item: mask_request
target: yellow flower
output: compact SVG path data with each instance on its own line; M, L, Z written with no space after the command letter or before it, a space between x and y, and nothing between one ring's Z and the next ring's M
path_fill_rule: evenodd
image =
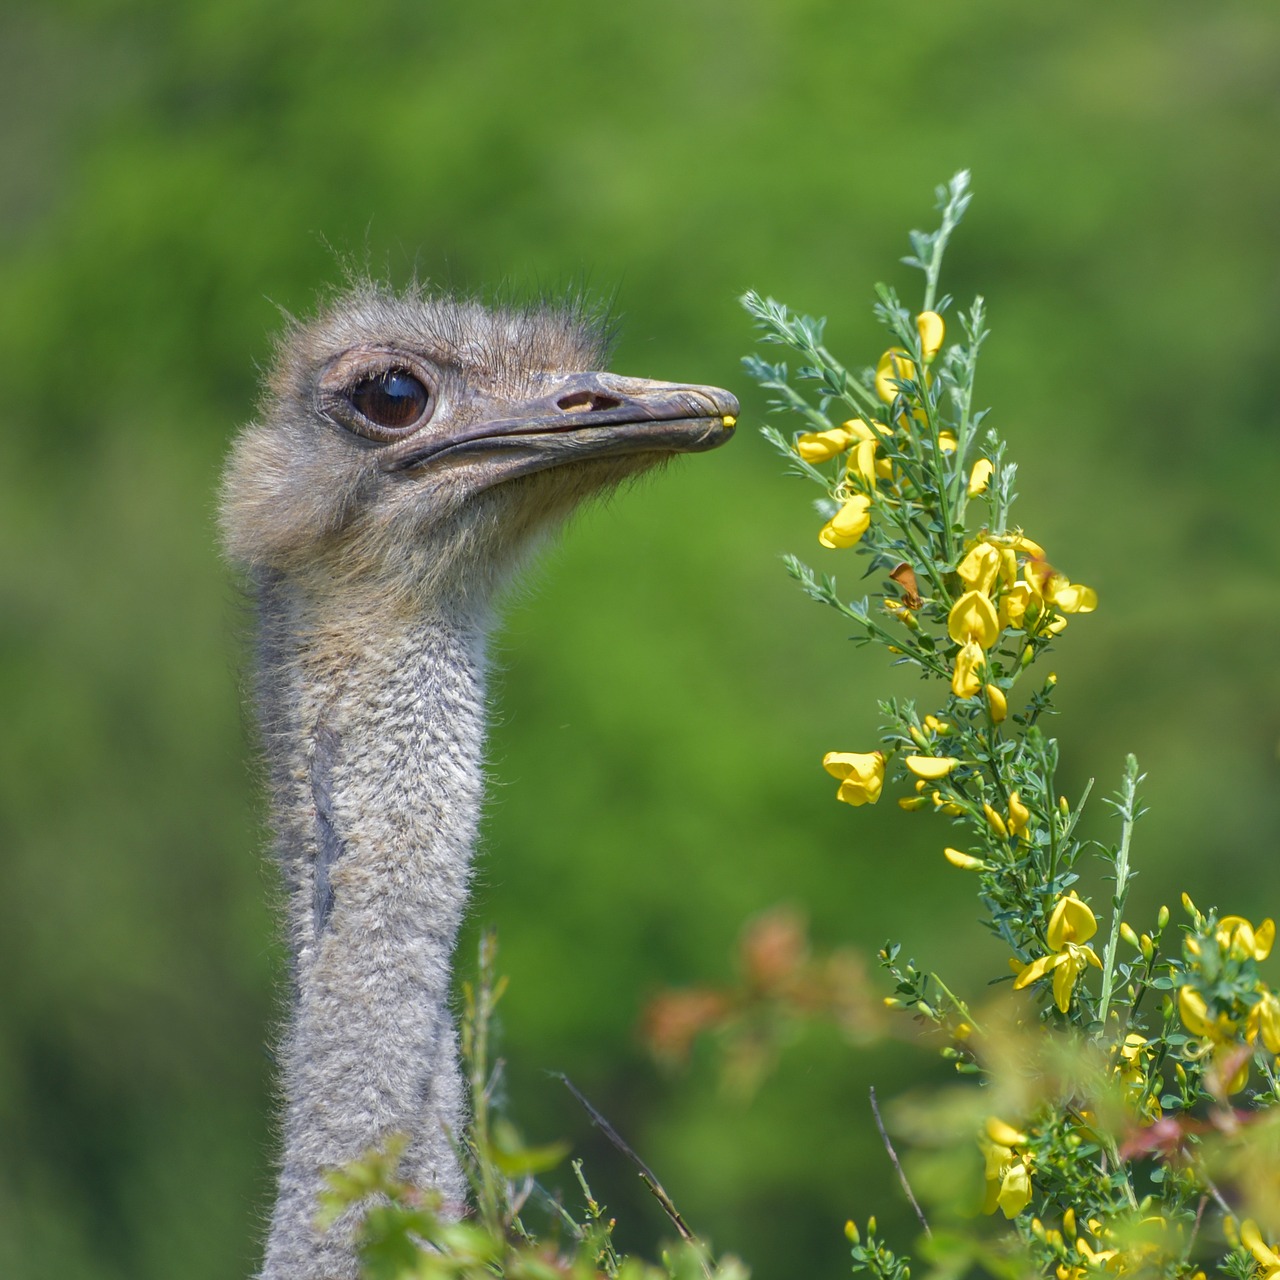
M1008 1219L1013 1219L1031 1200L1030 1155L1025 1149L1029 1141L1027 1136L995 1117L989 1117L986 1123L984 1135L978 1141L984 1158L986 1188L983 1209L984 1213L994 1213L998 1207Z
M1024 576L1039 596L1063 614L1086 613L1094 611L1097 606L1097 595L1093 589L1079 584L1073 584L1066 575L1059 573L1042 557L1032 557L1025 567Z
M820 532L819 541L823 546L833 549L846 548L856 544L870 525L870 512L871 498L866 495L860 494L849 498Z
M874 804L879 798L883 787L885 764L884 757L880 751L869 753L850 753L828 752L823 759L823 765L826 771L841 782L836 798L855 807L870 803Z
M906 767L919 778L928 781L935 781L944 777L960 764L960 759L953 757L937 757L913 755L905 757Z
M891 348L880 357L875 373L875 390L880 399L886 403L890 403L902 393L897 383L917 381L917 373L915 365L906 351L901 348Z
M1274 921L1270 918L1265 919L1255 932L1249 920L1237 916L1224 916L1219 922L1214 935L1221 948L1241 959L1251 958L1260 961L1267 959L1274 943L1276 931Z
M1028 610L1039 605L1039 597L1034 587L1026 581L1018 581L1005 591L1000 600L998 620L1001 627L1015 630L1024 628Z
M1261 1280L1278 1280L1280 1276L1280 1257L1273 1248L1264 1243L1257 1223L1251 1219L1246 1219L1240 1224L1239 1231L1240 1244L1250 1253L1263 1269Z
M970 590L961 595L954 604L948 616L948 632L952 640L961 645L974 641L984 650L991 648L997 642L1001 630L996 610L987 595L978 590Z
M1052 972L1055 1004L1063 1014L1068 1011L1074 986L1088 963L1101 969L1101 962L1091 947L1085 945L1097 930L1096 918L1090 908L1073 891L1057 900L1049 922L1046 937L1051 953L1034 961L1020 972L1012 986L1019 991Z
M1146 1096L1147 1082L1143 1061L1151 1055L1146 1038L1139 1034L1129 1033L1119 1048L1118 1057L1114 1070L1119 1077L1131 1104L1145 1120L1152 1121L1160 1119L1161 1109L1157 1096Z
M944 339L945 325L941 315L932 311L925 311L916 316L916 324L920 337L923 356L926 362L930 361L940 349Z
M1001 839L1007 838L1008 830L1005 821L997 811L988 803L984 801L983 808L989 826Z
M941 430L938 434L938 447L941 453L954 453L958 447L958 440L953 432L946 430Z
M992 462L985 458L980 458L974 464L971 470L967 488L968 497L975 497L985 492L995 467Z
M1207 1003L1203 995L1193 987L1186 985L1179 988L1178 999L1179 1014L1186 1029L1194 1035L1217 1044L1223 1044L1234 1040L1239 1026L1227 1013L1219 1012L1211 1017Z
M975 696L984 684L978 672L985 662L985 655L981 646L977 641L970 641L963 645L957 656L952 682L952 690L956 697L966 699Z
M969 870L981 870L987 865L982 859L947 846L944 850L944 856L948 862L960 869Z
M1274 993L1265 987L1260 990L1260 999L1249 1012L1246 1024L1246 1035L1250 1042L1255 1042L1260 1038L1265 1047L1273 1054L1280 1054L1280 1002Z
M1193 987L1185 985L1178 992L1178 1011L1186 1030L1210 1044L1217 1073L1228 1095L1237 1092L1247 1084L1251 1056L1238 1039L1239 1025L1228 1013L1220 1012L1211 1015L1207 1002L1202 994Z
M802 460L812 464L818 464L828 461L843 452L854 442L855 436L846 426L819 432L805 433L799 436L795 444L796 451Z

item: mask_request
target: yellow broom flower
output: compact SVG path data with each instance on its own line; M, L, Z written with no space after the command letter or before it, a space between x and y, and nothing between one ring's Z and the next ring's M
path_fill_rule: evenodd
M877 751L869 753L850 753L828 752L823 759L823 765L827 772L841 782L836 799L856 807L869 803L873 804L879 799L884 782L885 761L882 752Z
M847 548L856 544L870 525L870 497L864 494L858 494L846 500L840 509L823 528L818 536L821 545L833 549Z

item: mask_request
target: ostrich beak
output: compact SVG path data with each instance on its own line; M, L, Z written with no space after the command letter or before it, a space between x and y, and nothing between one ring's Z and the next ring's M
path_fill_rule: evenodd
M548 376L540 395L514 405L504 405L499 416L483 417L444 437L410 439L384 454L383 470L399 472L480 453L507 455L503 478L591 458L640 453L702 452L720 446L732 436L740 406L732 393L716 387L670 383L624 377L605 371Z

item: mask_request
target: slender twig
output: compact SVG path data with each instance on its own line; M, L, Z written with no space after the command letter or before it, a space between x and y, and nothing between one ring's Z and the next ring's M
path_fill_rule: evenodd
M633 1163L639 1172L641 1179L672 1222L683 1239L690 1244L700 1245L701 1241L689 1228L669 1195L653 1173L641 1158L621 1137L605 1118L564 1073L551 1073L562 1082L586 1112L591 1122L604 1136L617 1151ZM710 1280L712 1272L706 1260L703 1256L700 1262L704 1273Z
M932 1232L924 1213L914 1194L881 1118L876 1095L875 1087L871 1086L869 1091L870 1105L880 1136L906 1195L920 1222L927 1237L932 1238Z

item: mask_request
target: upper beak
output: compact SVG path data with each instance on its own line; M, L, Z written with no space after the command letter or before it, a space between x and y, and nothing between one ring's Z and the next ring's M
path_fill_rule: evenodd
M515 406L504 406L503 416L478 420L449 435L408 440L384 454L383 468L392 472L419 466L446 453L494 450L534 450L552 455L548 463L621 453L708 451L731 437L739 410L738 400L728 391L710 386L678 384L624 377L603 371L557 376L549 380L541 394Z

